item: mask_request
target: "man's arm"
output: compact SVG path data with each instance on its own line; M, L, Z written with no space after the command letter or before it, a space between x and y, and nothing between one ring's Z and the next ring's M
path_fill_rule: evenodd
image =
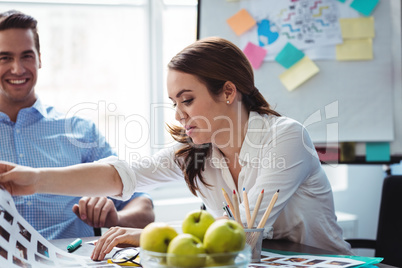
M126 227L144 228L147 225L155 220L155 216L153 208L153 203L148 197L144 196L138 196L126 204L123 209L118 212L119 216L119 226Z

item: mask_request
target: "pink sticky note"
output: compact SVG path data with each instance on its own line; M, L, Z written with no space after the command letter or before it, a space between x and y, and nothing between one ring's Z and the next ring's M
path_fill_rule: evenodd
M250 42L248 42L248 43L244 49L243 51L247 57L254 69L258 69L261 65L264 59L267 52L267 50L261 47Z

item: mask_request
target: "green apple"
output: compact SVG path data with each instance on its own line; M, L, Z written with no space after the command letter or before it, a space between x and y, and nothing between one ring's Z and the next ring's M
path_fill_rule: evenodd
M215 218L210 213L205 210L197 210L188 213L182 223L182 229L183 233L186 233L191 234L197 237L202 241L203 241L205 233L209 227L214 221L215 223Z
M178 234L170 243L167 250L167 262L168 266L175 267L202 267L205 265L206 257L205 253L206 253L205 249L202 243L198 238L193 235L189 234Z
M213 224L212 223L205 234L203 243L208 254L221 253L229 253L243 250L245 246L246 241L246 237L245 232L243 228L240 224L235 221L226 219L216 220ZM225 262L230 261L231 257L226 258L224 257L220 257L218 258L214 258L215 261L220 262Z
M140 236L140 245L142 249L155 252L166 253L168 246L172 239L176 237L178 234L174 228L165 223L159 222L154 222L147 225L143 230Z

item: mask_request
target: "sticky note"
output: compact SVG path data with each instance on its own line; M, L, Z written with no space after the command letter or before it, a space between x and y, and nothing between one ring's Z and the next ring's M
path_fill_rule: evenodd
M366 160L367 162L372 161L390 161L390 144L387 142L369 142L371 143L366 143Z
M370 16L370 15L374 9L377 5L379 1L380 0L355 0L349 5L353 8L362 14L366 16Z
M279 76L280 80L289 91L292 91L313 76L319 72L319 68L306 56L295 64Z
M345 39L371 38L375 38L374 22L374 18L372 17L361 17L357 18L343 18L339 19L339 23L341 28L342 38Z
M267 54L267 50L261 47L250 42L248 42L248 43L244 49L243 51L247 57L254 69L258 69L261 65L264 59L266 54Z
M252 27L256 25L256 21L255 20L249 13L246 9L241 9L241 10L227 20L227 22L232 29L236 34L236 35L240 35L252 28Z
M366 39L345 39L342 44L336 45L336 60L342 61L355 60L372 60L373 56L372 39L368 38Z
M341 162L351 162L355 161L356 157L356 143L354 142L341 142L340 145L340 153L341 151L340 158Z
M340 2L345 3L346 0L337 0Z
M290 68L292 66L304 57L304 52L298 49L290 43L288 42L284 47L278 54L275 59L276 61L286 68Z

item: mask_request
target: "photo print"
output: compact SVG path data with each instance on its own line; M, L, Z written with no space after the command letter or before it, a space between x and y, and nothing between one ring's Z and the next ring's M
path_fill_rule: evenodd
M8 212L7 211L3 206L0 206L0 215L2 215L5 220L11 225L13 224L13 221L14 217Z
M19 232L29 243L31 240L31 234L23 225L18 222L17 221L18 228L19 226L20 232Z
M22 258L26 260L27 260L28 256L27 252L27 248L24 246L18 241L17 240L16 247L16 255L17 255Z

